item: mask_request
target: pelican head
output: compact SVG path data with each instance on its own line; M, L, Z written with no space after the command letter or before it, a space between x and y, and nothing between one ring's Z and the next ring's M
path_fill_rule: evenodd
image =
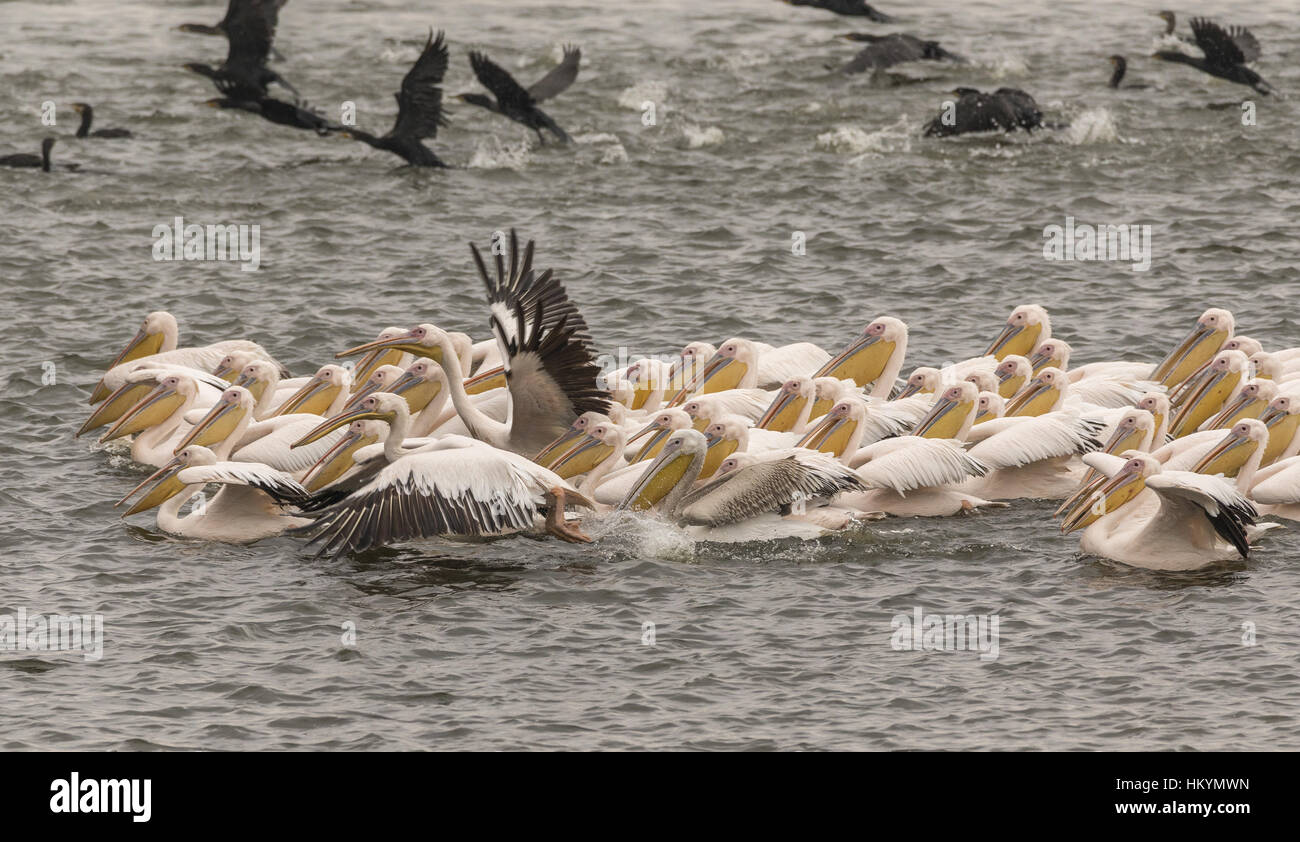
M1207 422L1207 429L1230 429L1237 421L1247 418L1258 418L1278 394L1278 385L1272 381L1265 379L1252 379L1243 386L1236 398L1226 403L1222 410Z
M673 408L660 411L645 427L626 440L629 444L647 435L651 436L631 461L635 463L657 456L661 451L663 445L672 432L693 427L694 419L682 409Z
M355 388L344 409L354 407L367 396L374 393L393 391L390 387L398 381L406 371L397 365L384 364L373 369L371 373L359 387Z
M1218 413L1225 403L1231 400L1244 382L1250 361L1242 351L1222 351L1214 357L1197 386L1190 393L1171 423L1171 431L1175 437L1180 437L1198 429L1201 424Z
M1276 380L1281 379L1284 370L1280 360L1274 355L1268 352L1260 350L1253 353L1248 356L1254 376L1259 379Z
M1036 346L1051 335L1050 318L1046 309L1036 304L1027 304L1016 307L1009 316L1003 330L985 352L985 355L993 355L1000 361L1010 354L1025 356L1031 353Z
M213 375L232 383L240 376L246 366L258 358L254 353L247 351L233 351L223 357L212 371Z
M644 358L629 366L624 375L632 388L631 401L626 405L633 410L652 410L657 408L662 400L664 392L671 380L671 366L657 359Z
M1269 442L1262 461L1263 465L1272 465L1279 457L1294 455L1297 437L1297 431L1300 427L1300 397L1292 394L1281 394L1271 401L1259 418L1269 429Z
M1145 481L1147 477L1160 473L1161 467L1159 462L1149 454L1130 453L1128 459L1117 473L1072 508L1065 517L1061 527L1061 533L1068 533L1085 528L1107 514L1114 512L1133 499L1145 489Z
M978 424L991 419L1002 417L1005 409L1005 399L996 392L981 392L978 399L977 408L974 424Z
M658 457L652 462L618 506L620 510L644 511L659 505L667 514L672 515L674 507L698 476L705 460L708 445L705 436L696 429L675 430L667 439Z
M815 399L809 415L810 420L820 418L830 411L831 407L841 399L855 393L856 387L852 381L839 379L831 377L818 377L813 378L815 393Z
M1260 456L1266 448L1270 437L1270 431L1266 424L1256 419L1245 419L1234 424L1221 442L1209 451L1191 470L1196 473L1236 477L1243 467L1256 455L1256 468Z
M942 383L942 374L938 369L931 367L919 367L912 372L900 393L897 397L901 399L916 394L931 394L937 392Z
M1039 371L1018 395L1006 405L1005 416L1033 417L1042 415L1060 408L1067 395L1069 386L1067 374L1059 368L1046 367Z
M320 367L314 375L293 395L282 404L273 415L278 416L296 413L312 414L325 416L340 398L346 394L351 384L351 376L347 369L342 366L334 364L327 364Z
M277 366L265 360L255 359L243 368L232 384L248 389L259 402L270 401L274 396L275 389L279 381L279 370Z
M590 426L574 445L565 452L550 466L551 470L563 479L568 479L579 475L588 473L612 457L616 457L620 459L626 443L626 437L621 428L610 421L605 421Z
M754 388L757 383L757 367L758 351L755 345L747 339L734 337L725 341L683 391L686 395L695 394L709 394L736 388Z
M677 406L688 396L687 385L694 380L702 364L712 358L716 351L715 346L705 342L695 341L684 346L677 361L671 367L668 374L668 388L675 391L669 402L668 406Z
M439 395L445 394L447 380L445 372L433 360L426 358L419 358L398 375L384 390L403 396L406 400L411 414L419 413L432 403Z
M1067 369L1071 351L1070 345L1061 339L1053 337L1040 342L1029 359L1032 372L1036 374L1046 367L1053 367L1063 370Z
M445 332L430 324L422 324L408 330L392 327L384 329L375 340L337 353L336 359L360 354L364 355L354 370L354 391L359 388L356 384L363 383L375 369L382 365L397 365L403 353L410 353L417 357L427 357L441 364L443 347L453 347L450 338Z
M409 418L409 409L405 398L390 392L376 392L366 396L339 414L326 420L292 444L291 449L315 442L337 429L344 427L357 420L379 420L393 427L399 418Z
M722 476L745 467L748 467L758 463L759 459L754 454L743 452L738 452L731 455L720 464L715 476Z
M162 424L192 403L198 392L198 387L194 378L182 375L169 375L163 379L113 425L100 439L101 443L144 431L154 426Z
M867 411L867 404L862 398L850 397L838 401L826 415L798 442L797 446L828 453L838 458L846 460L854 454L861 439Z
M908 336L907 324L896 318L885 316L876 319L866 326L861 335L855 341L825 364L814 376L824 376L850 380L865 388L887 374L891 386L906 351Z
M801 421L806 424L807 417L811 412L812 405L816 395L816 387L812 377L800 376L786 381L782 385L772 403L757 423L755 427L780 432L788 432L799 426Z
M154 482L154 487L121 516L124 518L153 508L164 503L184 491L187 486L178 476L185 468L197 466L212 465L217 463L216 455L206 447L192 445L179 450L172 459L136 486L115 504L119 506L147 485Z
M945 388L928 413L912 431L912 435L928 438L955 439L964 439L974 422L979 398L979 390L973 382L964 381Z
M692 398L681 407L692 420L692 426L698 431L703 431L713 420L717 416L721 414L722 408L716 399L708 395L703 395Z
M167 311L154 311L147 315L135 335L109 365L109 371L121 364L175 348L178 340L178 327L175 317ZM109 396L109 390L102 377L96 384L88 401L91 405L99 403Z
M1126 410L1117 423L1111 436L1102 449L1105 453L1118 455L1131 450L1145 452L1151 449L1157 424L1154 415L1149 411L1135 407Z
M252 418L257 402L251 392L240 386L232 386L223 392L221 396L204 417L189 432L175 449L176 453L191 445L206 447L224 442L238 431L245 429Z
M1240 350L1248 356L1251 356L1263 350L1262 343L1250 337L1238 335L1234 336L1222 345L1220 350Z
M726 458L738 451L747 451L749 437L748 430L750 423L748 419L735 415L726 415L711 423L704 431L707 445L706 460L699 475L701 479L712 477Z
M599 424L608 423L611 419L604 414L594 411L587 411L578 416L570 425L568 429L549 444L533 458L534 462L545 467L553 469L553 465L560 457L565 456L574 443L585 437L592 428Z
M1153 439L1153 445L1158 446L1163 446L1171 411L1171 403L1169 398L1164 392L1146 392L1135 404L1136 408L1145 410L1151 413L1155 422L1156 433Z
M309 491L316 491L333 483L356 464L355 455L360 449L382 441L389 435L389 427L387 423L379 420L367 419L353 421L348 426L345 435L310 468L304 477L302 484Z
M1009 399L1015 396L1023 387L1034 373L1034 369L1027 357L1016 354L1008 354L997 366L994 373L999 382L997 392L1001 397Z
M1159 363L1151 376L1152 379L1169 388L1177 386L1212 359L1233 334L1235 323L1234 317L1229 311L1218 308L1210 308L1203 313L1192 330L1175 349Z

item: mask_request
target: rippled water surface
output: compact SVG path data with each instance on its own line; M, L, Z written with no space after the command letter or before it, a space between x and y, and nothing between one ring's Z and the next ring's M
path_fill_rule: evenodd
M144 471L72 434L85 416L88 388L149 309L172 310L189 345L246 335L302 374L387 325L427 321L485 337L486 312L465 244L511 226L538 240L539 262L556 270L582 308L602 352L659 353L732 335L839 346L878 314L898 315L912 326L907 369L979 353L1016 303L1042 302L1082 361L1159 357L1208 305L1233 310L1240 330L1272 346L1299 345L1300 18L1290 0L1203 4L1194 10L1251 27L1265 48L1258 70L1291 100L1275 100L1148 57L1162 24L1140 0L888 3L901 22L885 27L765 0L391 2L292 0L280 17L281 72L327 114L355 101L359 124L381 133L392 123L393 93L430 27L446 29L452 50L447 93L476 90L465 52L483 48L526 81L543 74L568 40L583 46L582 75L548 110L577 143L542 147L520 126L460 105L433 146L459 169L426 173L347 139L322 138L202 106L213 90L179 65L220 59L222 42L174 31L182 21L216 22L221 5L94 0L74 3L0 2L0 150L35 150L45 131L57 133L56 160L81 164L80 174L0 171L0 270L7 314L0 439L0 612L102 612L107 627L104 657L0 653L6 748L773 748L1250 748L1298 748L1300 589L1295 532L1273 533L1248 562L1202 574L1158 575L1082 557L1042 502L950 520L890 520L810 544L694 545L673 528L647 521L591 523L593 546L517 537L484 545L434 543L318 562L289 538L236 547L163 537L148 516L121 521L112 505ZM921 140L920 129L957 85L1024 87L1068 130L1029 137ZM855 51L836 35L856 30L917 32L973 59L969 67L903 67L904 81L833 78L822 67ZM189 221L261 225L262 267L152 261L151 229L179 214ZM1044 225L1079 222L1150 224L1155 256L1147 273L1114 263L1052 263L1041 258ZM1000 615L1000 657L891 650L891 618L914 610ZM133 142L76 141L66 108L52 131L38 122L41 102L92 101L100 126L130 126ZM1148 91L1108 91L1106 56L1119 51ZM1257 125L1241 124L1244 96L1257 100ZM807 255L791 254L793 232L806 233ZM356 648L341 643L344 622L356 624ZM1258 645L1242 645L1242 623L1254 623ZM656 623L655 646L642 645L642 623ZM642 124L644 102L656 103L657 125Z

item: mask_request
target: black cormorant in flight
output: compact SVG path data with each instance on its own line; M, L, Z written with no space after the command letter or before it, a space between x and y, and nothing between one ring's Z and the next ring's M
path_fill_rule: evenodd
M814 7L833 12L840 15L851 16L863 16L877 22L887 23L892 22L892 18L874 8L863 0L784 0L788 5Z
M1045 126L1042 120L1042 114L1032 96L1021 90L1012 88L1000 88L990 94L966 87L959 87L952 92L960 98L954 102L951 113L946 110L926 124L923 135L940 137L975 132L999 131L1009 132L1021 127L1027 131Z
M966 62L965 58L942 48L937 41L927 41L906 33L899 33L883 36L861 33L849 33L841 37L850 40L869 43L856 56L840 68L841 73L852 74L884 69L897 64L922 60Z
M470 64L477 78L494 96L496 100L481 94L461 94L457 98L467 103L482 107L520 123L535 131L541 143L546 143L541 130L546 129L562 142L569 143L571 138L554 121L551 117L537 107L538 103L557 95L571 86L578 74L581 55L580 49L565 45L563 61L529 88L525 90L509 73L480 52L470 52Z
M258 0L229 0L226 13L222 20L215 25L211 26L204 24L187 23L179 25L178 30L189 33L227 37L228 29L231 20L238 17L244 10L240 8ZM289 0L272 0L278 16L278 10L283 7ZM271 57L280 61L283 57L272 47L270 53Z
M447 167L421 140L435 137L439 127L447 124L442 114L442 91L440 85L448 65L448 49L442 32L438 31L436 39L431 32L421 54L403 79L400 90L395 95L398 106L398 115L392 128L385 136L378 137L353 127L347 127L338 133L342 136L357 139L377 149L385 150L400 156L412 166Z
M308 107L307 103L290 103L267 96L254 99L239 99L236 86L218 82L218 86L227 96L207 100L205 104L215 108L242 110L262 117L270 122L295 128L314 131L321 136L344 129L341 125L331 123L318 113Z
M283 86L297 97L299 92L276 72L265 66L276 29L280 0L244 0L237 7L233 4L224 24L229 43L228 55L222 65L215 69L206 64L190 63L184 65L185 69L207 76L220 88L223 82L232 89L234 98L243 101L257 100L267 95L267 86L273 82ZM228 96L233 96L229 91L222 91Z
M51 170L50 152L56 141L54 137L45 137L42 142L40 156L29 153L17 153L0 156L0 166L19 168L38 168L46 172Z
M1270 85L1257 73L1244 65L1255 60L1261 55L1260 43L1246 28L1236 26L1225 28L1207 19L1195 18L1190 23L1197 44L1204 53L1204 58L1198 58L1175 51L1158 51L1153 56L1166 61L1187 64L1213 76L1250 87L1262 94L1267 95L1274 92Z
M81 115L81 122L75 136L79 138L92 137L110 139L132 137L132 133L127 129L115 128L99 129L91 131L91 127L93 119L93 108L87 103L73 103L73 109Z
M1121 88L1121 83L1126 73L1127 67L1127 63L1125 57L1121 55L1111 55L1109 60L1114 69L1112 75L1109 80L1108 86L1113 89ZM1149 86L1145 84L1128 84L1122 86L1125 89L1147 89Z

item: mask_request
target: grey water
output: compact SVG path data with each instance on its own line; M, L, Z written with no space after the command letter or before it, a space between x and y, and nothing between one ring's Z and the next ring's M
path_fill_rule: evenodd
M601 353L670 353L691 340L813 341L833 351L879 314L901 317L912 329L906 370L981 353L1015 304L1043 303L1076 359L1158 359L1210 305L1232 310L1240 331L1276 348L1300 344L1295 302L1300 288L1300 16L1291 0L1203 3L1192 11L1251 28L1264 47L1258 71L1289 99L1274 99L1150 57L1163 24L1142 1L879 2L900 21L887 26L770 1L292 0L280 14L277 68L328 116L355 102L358 125L380 134L392 124L393 94L430 29L445 29L452 50L445 93L478 90L465 54L483 48L527 84L554 66L566 41L584 49L579 80L546 109L576 142L541 146L525 128L448 99L449 124L430 145L456 169L423 172L347 138L322 138L202 104L216 92L181 63L221 60L224 41L176 32L182 22L217 22L223 3L0 1L0 152L36 151L46 133L59 137L53 156L81 172L0 171L0 277L7 315L0 385L0 612L102 614L104 654L0 651L5 749L1294 749L1300 747L1300 543L1294 530L1274 530L1247 561L1189 575L1155 574L1083 556L1040 501L948 520L891 519L809 543L694 544L673 527L645 519L592 521L593 545L518 537L478 545L437 541L319 561L288 537L242 546L175 540L142 515L123 522L113 504L145 471L74 432L86 416L89 388L147 311L166 308L181 320L183 345L251 337L302 375L387 326L429 322L486 338L486 309L466 246L513 226L538 244L538 265L553 267L583 311ZM1065 130L994 138L922 139L921 130L956 86L1025 88ZM913 31L971 59L970 65L909 64L892 77L840 79L823 68L853 56L846 31ZM261 264L154 261L151 230L179 216L192 223L260 225ZM1152 265L1045 260L1043 230L1070 217L1082 223L1151 225ZM998 654L895 650L893 619L923 613L998 615ZM92 102L98 126L129 126L132 141L75 140L71 101ZM1108 90L1109 54L1125 53L1136 91ZM44 102L56 103L57 125L41 124Z

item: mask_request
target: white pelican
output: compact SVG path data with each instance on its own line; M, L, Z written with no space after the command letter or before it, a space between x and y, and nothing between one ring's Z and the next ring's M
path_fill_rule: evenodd
M1202 425L1207 429L1228 429L1239 420L1246 418L1258 418L1267 408L1269 404L1278 394L1278 385L1272 381L1265 379L1253 379L1246 382L1235 398L1225 404L1222 410Z
M995 392L979 392L977 404L977 412L973 424L979 424L992 419L1002 417L1005 409L1005 399Z
M1300 456L1292 456L1260 470L1257 475L1248 495L1260 506L1261 514L1300 522Z
M633 391L630 402L626 405L629 409L653 412L660 408L664 401L665 393L670 386L672 366L660 360L644 358L630 365L624 374Z
M1019 392L1034 374L1033 367L1025 356L1013 354L1008 354L996 367L994 373L1000 383L995 391L1004 399L1011 399Z
M812 378L805 376L789 379L782 385L775 398L755 425L757 428L777 432L793 432L799 434L806 432L816 397L816 385Z
M76 438L90 431L117 421L146 398L157 384L167 376L189 377L201 386L202 393L198 399L199 405L210 405L214 396L227 386L225 381L200 370L178 365L143 365L128 372L124 372L119 385L107 398L100 402L75 434Z
M1147 454L1134 454L1128 460L1107 454L1087 454L1083 460L1111 478L1093 494L1081 502L1063 519L1062 533L1085 529L1079 546L1083 552L1142 568L1169 571L1194 570L1239 556L1245 560L1249 553L1246 531L1258 514L1251 503L1223 478L1181 471L1163 470L1158 460Z
M858 451L850 463L870 492L843 495L840 504L867 511L882 511L891 515L932 517L949 516L981 507L1005 507L1006 503L993 503L960 490L959 486L971 478L983 476L989 468L971 457L956 440L907 435L883 440Z
M627 439L628 445L647 435L651 436L641 448L629 457L631 462L636 463L657 456L668 436L674 431L693 427L695 420L682 409L675 408L659 411L648 424Z
M516 238L512 230L510 273L506 273L503 257L496 254L496 280L492 280L477 248L471 243L471 250L481 277L488 290L492 327L502 350L510 400L504 423L482 413L464 390L464 370L447 333L430 324L420 325L395 338L375 341L340 353L344 356L384 348L395 348L431 358L445 369L452 405L474 437L500 448L529 455L537 453L566 430L573 418L586 411L608 412L609 396L596 385L600 373L594 358L585 321L549 269L537 276L532 269L533 241L527 243L521 261Z
M307 525L311 521L286 515L282 506L306 500L308 492L290 476L256 463L219 461L212 451L204 447L191 445L182 449L169 461L119 501L119 505L152 481L154 486L122 516L128 516L160 506L157 518L159 528L169 533L186 537L234 543L245 543L280 534L292 527ZM181 507L211 482L223 486L214 498L183 517L179 515Z
M1249 363L1248 358L1241 351L1224 351L1217 354L1194 385L1171 422L1170 429L1174 437L1180 437L1196 431L1226 405L1234 400L1246 382Z
M824 457L790 455L784 458L758 461L730 471L695 489L691 489L705 462L708 447L704 435L694 430L679 430L670 435L662 451L619 505L619 509L641 511L654 508L667 518L691 528L691 534L711 540L760 540L796 534L806 535L810 524L782 522L781 515L829 500L842 492L864 490L861 482L852 470Z
M1271 465L1280 460L1287 459L1300 453L1300 391L1290 390L1281 393L1269 403L1268 407L1260 414L1259 419L1269 427L1269 443L1263 458L1263 465Z
M1167 395L1159 392L1147 392L1135 403L1136 408L1142 409L1151 413L1155 422L1155 430L1152 441L1152 447L1163 445L1169 437L1168 432L1168 427L1171 416L1171 404Z
M1233 336L1235 321L1231 313L1219 308L1210 308L1201 315L1192 331L1156 367L1150 378L1170 389L1178 386L1208 363Z
M1154 364L1119 362L1102 362L1090 364L1081 369L1068 370L1072 348L1064 340L1054 337L1039 344L1029 362L1035 374L1050 366L1065 372L1074 394L1088 403L1101 407L1116 408L1132 405L1143 393L1159 386L1148 379Z
M1156 421L1152 413L1135 407L1128 410L1123 414L1115 425L1109 438L1098 452L1119 456L1128 452L1149 452L1155 439ZM1059 516L1072 507L1080 500L1094 492L1104 477L1094 468L1089 467L1082 478L1079 489L1065 500L1055 512L1055 516Z
M870 387L869 397L888 398L901 369L907 348L908 329L905 323L895 317L879 317L866 326L860 337L817 370L813 377L830 377L840 380L850 380L864 389Z
M130 376L155 385L149 393L119 419L99 440L103 443L128 435L136 435L131 443L131 454L134 461L157 467L169 462L182 430L189 431L183 417L202 397L210 402L213 395L220 395L209 382L201 384L195 377L184 374L169 374L164 370L143 370Z
M901 435L908 428L895 419L876 410L881 404L869 404L866 399L859 397L849 397L840 401L799 440L797 446L829 454L847 466L861 448L891 436Z
M351 386L351 374L345 367L333 364L327 364L320 367L314 375L305 382L299 390L282 402L274 412L276 416L299 413L329 416L339 413L347 403Z
M1009 316L1003 330L984 353L992 356L1001 362L1009 355L1014 354L1027 357L1042 341L1051 337L1051 323L1047 309L1035 304L1017 306Z
M619 426L607 420L589 426L571 447L557 458L551 468L559 476L566 479L581 475L581 479L574 484L576 490L594 500L594 491L611 471L624 466L623 453L626 446L626 435Z
M352 392L356 391L363 387L376 369L384 365L392 365L402 369L414 358L406 352L395 348L375 348L361 357L352 369ZM405 334L406 330L394 325L381 330L374 341L378 343L396 338Z

